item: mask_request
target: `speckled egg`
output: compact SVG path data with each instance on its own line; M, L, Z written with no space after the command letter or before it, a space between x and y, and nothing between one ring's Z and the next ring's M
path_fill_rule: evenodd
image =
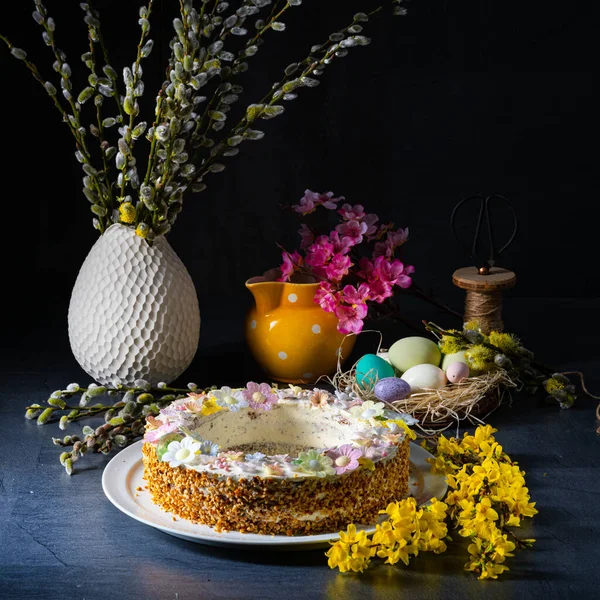
M409 384L413 393L419 392L426 388L433 389L438 389L444 387L447 382L446 374L437 366L430 364L422 364L411 367L400 377Z
M446 376L448 380L452 383L458 383L466 379L469 375L469 367L463 362L458 361L452 363L447 367L446 372Z
M411 387L405 380L395 377L387 377L378 381L374 388L374 394L376 398L384 402L392 402L406 398L411 392Z
M393 367L383 359L374 354L366 354L356 363L356 379L358 384L364 387L372 385L377 381L385 378L394 377L395 373Z
M461 362L467 364L465 356L465 349L455 353L443 355L441 366L442 370L446 371L449 366L453 363L457 362Z
M398 371L402 373L417 365L426 364L430 364L437 367L441 361L441 353L436 343L427 338L418 336L408 336L397 341L389 348L389 358L391 363Z

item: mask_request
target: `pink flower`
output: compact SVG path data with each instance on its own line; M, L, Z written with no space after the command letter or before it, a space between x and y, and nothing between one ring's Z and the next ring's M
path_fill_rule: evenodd
M320 194L307 189L306 188L305 194L298 205L294 206L294 210L302 215L311 214L318 206L322 206L330 210L333 210L337 208L337 203L345 198L341 197L337 198L333 198L333 192L328 192L324 194Z
M372 261L367 258L361 258L359 261L359 269L360 269L357 273L358 276L366 280L372 279L373 275L374 265Z
M246 389L242 391L242 394L247 401L250 407L255 410L271 410L272 406L277 403L278 399L270 387L267 383L261 383L260 385L254 382L249 382L246 387Z
M327 451L326 455L333 460L333 466L338 474L355 470L359 465L359 460L362 456L362 453L360 449L350 444L344 444L338 448Z
M281 281L289 281L291 276L302 264L303 260L300 254L296 250L291 256L288 252L284 251L282 254L283 263L280 268L281 276L276 280Z
M338 327L338 331L343 334L354 333L360 333L363 327L363 320L367 313L367 306L363 304L351 306L340 305L336 308L335 313L339 320Z
M331 261L326 268L326 275L329 280L338 281L348 274L349 270L352 265L350 258L344 255L337 254L332 257Z
M352 241L354 245L360 244L363 239L363 234L367 232L368 226L366 223L354 220L350 220L352 221L345 222L337 226L336 225L336 230L343 235L349 237Z
M152 443L158 442L164 435L177 431L179 426L178 422L169 422L165 423L162 423L157 429L147 430L144 436L145 441Z
M385 299L393 295L392 285L379 279L373 279L369 280L369 284L371 297L372 300L378 303L382 303Z
M302 197L298 205L294 206L294 210L304 216L313 212L316 208L315 203L314 193L306 189L304 197Z
M351 285L346 285L343 289L343 298L344 302L350 305L354 305L363 304L369 299L370 293L370 289L368 285L362 282L358 287L358 289Z
M338 212L346 221L355 220L361 220L365 216L364 207L359 204L352 206L349 204L344 204Z
M300 248L304 249L308 247L313 243L314 239L314 234L310 228L305 224L303 223L300 230L298 232L302 238Z
M397 259L390 261L382 256L378 256L375 261L374 275L382 281L391 285L398 285L404 288L410 287L412 281L408 275L414 272L414 268L409 266L405 268L403 263Z
M334 230L330 234L329 239L333 247L333 252L337 254L347 254L350 250L354 243L352 239L346 236L341 237L338 232Z
M405 243L408 239L409 233L409 229L407 228L404 229L400 228L394 232L392 231L388 232L387 236L387 240L391 243L394 248L398 247Z
M317 194L318 198L317 203L330 210L336 210L338 201L344 200L344 196L337 198L333 198L333 192L328 192L325 194Z
M336 297L332 291L332 285L326 282L321 282L320 286L315 294L314 298L314 302L319 304L321 308L327 312L334 312L337 305Z
M377 215L372 213L366 215L362 221L367 224L368 227L365 233L365 237L369 238L376 234L377 230L377 226L375 224L379 219Z

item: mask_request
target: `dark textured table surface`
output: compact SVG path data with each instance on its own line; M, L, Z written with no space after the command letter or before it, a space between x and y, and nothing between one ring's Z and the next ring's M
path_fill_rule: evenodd
M600 582L598 541L600 537L600 436L596 435L595 401L582 396L570 411L546 405L539 399L515 394L511 405L502 406L487 421L499 429L497 439L527 473L527 481L539 511L524 533L538 540L533 550L520 552L508 562L510 569L499 581L479 581L461 568L466 560L466 545L454 542L444 555L421 554L407 567L376 566L362 575L343 575L328 568L322 550L294 552L265 552L217 548L183 541L138 522L117 510L103 495L100 476L110 457L86 456L69 478L57 461L60 450L49 441L59 430L54 424L41 427L23 418L23 406L46 398L54 390L72 381L88 382L69 354L63 335L44 347L25 336L19 349L3 360L0 400L0 598L185 600L189 599L336 598L350 599L425 598L598 598ZM203 365L243 363L247 354L234 333L228 338L223 323L216 320L204 322L199 356L189 371L202 374L196 381L203 386L226 371L206 370ZM593 331L577 330L569 340L569 328L558 329L564 337L561 352L545 352L560 359L557 368L584 371L590 389L600 389L600 361ZM515 303L506 308L521 316L523 331L541 347L541 334L535 328L541 314L526 311ZM597 313L597 302L580 303L578 315L584 319ZM559 300L544 304L541 310L556 314L565 306Z

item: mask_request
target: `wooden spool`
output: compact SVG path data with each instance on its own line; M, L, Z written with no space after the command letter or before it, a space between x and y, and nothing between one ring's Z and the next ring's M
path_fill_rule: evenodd
M464 318L465 323L474 320L478 321L483 332L487 334L491 331L503 331L504 325L502 318L502 290L512 288L516 282L516 276L513 271L497 267L491 267L486 275L485 270L472 266L456 270L453 275L453 284L466 291Z

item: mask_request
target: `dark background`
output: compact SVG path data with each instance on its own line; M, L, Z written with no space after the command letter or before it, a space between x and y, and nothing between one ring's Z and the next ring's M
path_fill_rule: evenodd
M267 134L263 141L241 145L240 156L228 160L226 172L210 176L208 191L189 197L168 239L189 270L198 291L203 319L199 355L186 376L200 382L228 375L232 359L247 364L248 355L231 350L241 345L243 318L252 301L244 280L280 263L277 241L293 248L298 221L281 211L278 204L298 201L306 188L333 192L412 231L402 258L416 267L415 281L458 311L465 296L450 283L453 270L472 263L455 242L448 224L452 208L462 197L477 193L506 195L515 206L520 224L519 236L499 263L517 272L518 286L505 294L505 320L546 362L584 358L598 349L578 338L578 331L597 332L598 291L595 209L597 190L592 183L596 114L592 106L594 20L584 3L411 1L405 18L378 15L364 30L374 41L325 70L320 87L300 90L300 98L286 104L285 115L260 124ZM47 96L20 63L0 49L0 113L3 117L2 216L3 298L8 305L2 338L3 359L16 367L37 365L40 371L73 364L66 333L69 295L81 264L97 236L87 201L81 192L81 174L70 135ZM376 2L305 0L302 6L288 11L286 33L271 33L240 82L246 86L243 106L258 100L290 61L304 57L308 47L348 22L355 10L373 8ZM116 70L135 59L138 1L96 1ZM33 3L21 2L0 5L0 30L28 52L47 79L53 78L52 57L30 15ZM67 55L81 90L88 72L78 58L86 49L86 32L78 2L50 2L46 5L57 23L56 39ZM158 43L145 66L147 120L151 120L155 92L162 78L177 2L158 0L151 33ZM411 320L430 319L451 327L458 322L426 303L400 295L399 302ZM387 326L385 345L408 332L401 326ZM361 351L376 344L374 337L358 345Z

